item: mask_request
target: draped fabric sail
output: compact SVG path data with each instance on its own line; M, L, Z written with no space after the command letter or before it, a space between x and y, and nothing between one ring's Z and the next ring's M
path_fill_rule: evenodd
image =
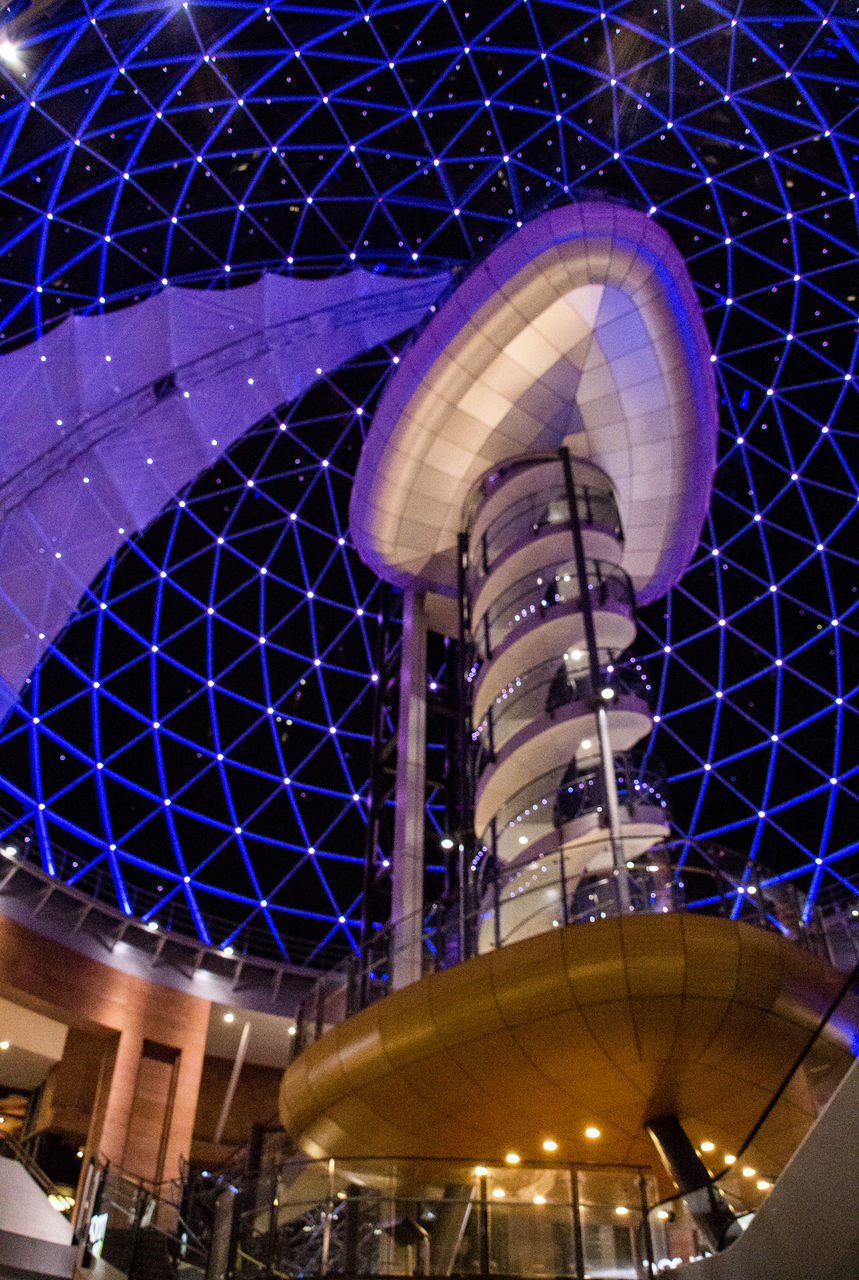
M74 611L81 595L106 561L129 536L146 526L171 498L265 414L301 395L318 377L416 324L448 283L446 274L419 279L394 278L357 271L324 280L299 280L266 274L253 284L228 291L202 291L169 287L142 303L104 315L69 318L40 340L0 359L0 718L9 712L24 681Z

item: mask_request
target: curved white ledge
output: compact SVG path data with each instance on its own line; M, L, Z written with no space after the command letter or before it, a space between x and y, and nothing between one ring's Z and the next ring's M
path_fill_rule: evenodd
M551 658L558 658L566 649L586 646L582 614L572 605L558 605L536 626L530 620L517 626L493 649L492 658L483 665L474 680L472 721L479 724L495 696L519 674ZM598 648L621 653L635 640L635 626L629 610L619 607L615 609L603 608L594 613Z
M562 443L600 467L612 480L626 536L623 564L642 603L659 597L680 577L693 552L708 505L716 455L717 409L710 345L699 304L682 257L666 233L643 213L622 206L596 203L565 206L541 215L497 247L445 302L406 355L382 397L361 456L351 500L351 529L363 560L389 582L452 594L456 585L456 541L464 499L478 476L512 456L558 448Z
M474 824L477 831L484 831L493 815L509 797L524 785L526 779L537 777L555 767L563 769L581 748L581 740L594 734L594 712L589 701L581 699L572 702L554 712L535 716L514 734L498 751L495 763L487 766L476 787ZM628 751L650 730L652 720L647 704L633 694L622 694L607 705L613 750Z

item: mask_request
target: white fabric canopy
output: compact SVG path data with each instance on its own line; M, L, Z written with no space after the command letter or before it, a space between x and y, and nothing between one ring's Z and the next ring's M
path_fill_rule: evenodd
M29 673L72 614L89 583L128 536L145 527L176 492L213 463L226 448L267 413L301 395L319 376L417 323L447 284L446 274L423 279L399 279L357 271L317 282L266 275L254 284L221 292L168 287L144 302L106 315L70 318L37 342L0 359L0 718L7 713Z

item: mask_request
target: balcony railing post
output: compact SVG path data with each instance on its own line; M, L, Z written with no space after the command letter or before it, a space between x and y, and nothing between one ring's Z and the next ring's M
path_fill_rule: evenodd
M328 1197L323 1226L323 1232L320 1263L320 1275L327 1275L329 1266L332 1222L335 1207L334 1186L335 1159L331 1157L328 1161Z
M569 914L569 906L566 879L563 845L561 845L559 858L560 881L562 904L562 919L565 927L570 923Z
M458 912L458 958L460 962L468 958L467 941L467 905L468 883L465 844L460 840L458 847L458 900L457 904Z
M638 1180L642 1221L642 1244L645 1255L645 1262L648 1276L656 1275L655 1268L654 1247L650 1225L646 1178L640 1173Z
M482 1174L479 1180L479 1221L478 1225L479 1239L480 1273L481 1277L488 1277L490 1272L489 1230L488 1213L488 1175Z
M766 906L761 889L760 876L756 867L752 867L750 871L749 882L749 888L754 889L754 904L756 908L759 922L762 927L766 927Z
M614 762L605 707L599 696L601 677L592 599L589 590L588 576L569 451L563 446L559 451L565 482L575 560L581 600L580 605L588 655L590 680L594 690L594 701L604 798L608 812L608 824L613 860L618 879L618 887L624 909L628 908L629 890L626 884ZM597 574L602 572L597 564Z
M579 1185L577 1168L571 1165L569 1169L571 1206L575 1270L576 1280L584 1280L585 1274L585 1268Z
M493 878L492 882L493 896L494 932L494 946L496 950L502 946L501 938L500 909L501 909L499 871L497 867L493 869Z
M269 1222L266 1240L266 1252L265 1263L270 1271L274 1271L277 1263L277 1238L279 1199L278 1193L279 1187L279 1179L277 1169L273 1173L270 1193Z

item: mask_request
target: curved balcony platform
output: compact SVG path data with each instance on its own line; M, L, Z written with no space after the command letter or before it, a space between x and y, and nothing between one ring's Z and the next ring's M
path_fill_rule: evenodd
M576 602L555 604L535 626L530 618L513 628L492 652L492 659L479 667L473 690L473 719L477 724L482 719L492 701L512 682L523 673L544 662L563 660L558 656L575 648L584 651L586 643L583 618ZM611 607L601 607L596 615L600 648L616 653L623 653L634 642L636 631L631 608L625 604L612 602Z
M491 818L522 786L522 779L533 779L553 769L563 770L574 756L581 751L581 743L594 735L592 702L581 700L573 702L553 713L545 712L522 726L498 752L496 761L484 771L476 789L474 826L478 833L484 832ZM620 695L610 705L608 712L614 749L622 752L629 751L649 729L652 724L648 704L633 695Z
M452 1158L467 1150L500 1160L511 1150L525 1159L539 1156L546 1137L556 1140L566 1159L656 1165L655 1150L641 1128L650 1117L676 1113L694 1142L708 1138L733 1151L785 1075L843 981L843 975L775 933L728 919L684 914L628 916L555 929L428 976L355 1014L310 1045L286 1070L281 1089L281 1118L296 1144L315 1157L349 1155ZM788 1119L759 1156L773 1174L781 1168L816 1110L806 1080L848 1061L859 1011L852 1007L852 1025L829 1029L809 1054L807 1075L792 1082ZM595 1141L584 1136L588 1125L601 1130Z

